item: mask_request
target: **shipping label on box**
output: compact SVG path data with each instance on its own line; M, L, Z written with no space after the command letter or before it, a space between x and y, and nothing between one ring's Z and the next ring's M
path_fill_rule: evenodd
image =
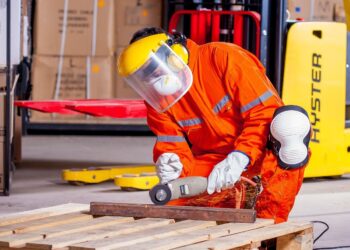
M47 55L54 56L58 55L75 56L112 56L115 50L114 33L114 0L58 0L54 1L40 0L36 0L36 6L34 32L34 53L40 55Z
M162 5L163 0L119 0L115 2L115 9L116 27L115 31L117 47L124 46L128 44L132 37L135 32L142 28L149 27L161 27Z
M33 59L32 76L33 92L32 96L33 100L71 99L109 99L113 98L114 88L115 62L113 56L107 57L57 57L41 56L35 55ZM51 115L37 112L32 112L33 116L30 118L45 119L50 119ZM72 119L70 115L55 116L59 119ZM75 117L80 119L84 115L79 115Z

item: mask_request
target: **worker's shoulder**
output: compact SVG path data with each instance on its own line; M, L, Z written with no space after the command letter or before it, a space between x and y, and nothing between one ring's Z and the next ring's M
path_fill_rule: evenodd
M200 50L203 52L207 52L211 53L220 54L223 56L227 56L228 55L236 57L244 57L248 55L247 51L242 48L239 46L232 43L224 42L211 42L199 46Z
M222 42L211 42L209 43L205 43L207 44L200 45L200 49L218 50L226 51L227 52L238 51L242 50L242 48L232 43Z

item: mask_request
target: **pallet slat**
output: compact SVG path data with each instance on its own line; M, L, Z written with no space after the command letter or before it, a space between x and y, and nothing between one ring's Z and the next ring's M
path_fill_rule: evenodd
M90 205L90 213L93 215L102 215L113 216L111 215L122 216L140 217L161 218L186 219L190 218L194 220L198 220L221 221L230 222L253 223L256 219L256 211L251 209L238 209L224 208L202 207L176 206L160 206L145 204L109 203L101 202L92 202Z
M182 250L187 249L199 249L218 250L222 250L231 249L244 246L249 246L253 243L260 242L264 240L269 239L276 238L285 235L298 232L302 232L303 230L312 228L312 224L307 222L308 223L299 223L287 222L284 223L273 225L268 226L254 230L249 231L240 233L203 242L203 243L196 244L186 248L182 248ZM306 249L313 249L312 248L303 248ZM300 249L299 247L294 249Z
M44 230L39 230L31 233L15 234L4 237L0 237L0 247L17 247L24 246L27 242L31 242L38 241L44 239L50 239L52 238L70 234L92 230L95 230L100 228L118 224L123 223L129 222L133 220L133 218L127 217L112 217L104 216L106 217L96 218L92 220L75 223L70 224L66 225L61 225L56 227L43 229Z
M110 237L148 229L174 223L174 220L170 219L165 219L148 218L129 222L131 223L121 224L105 227L90 231L73 234L68 235L60 237L55 237L34 242L27 242L26 247L34 249L50 249L67 247L67 246L87 241L103 239L107 237Z
M51 216L59 215L76 212L87 210L89 209L89 205L87 204L72 203L68 203L66 204L60 205L44 208L37 209L23 212L16 213L14 214L4 215L0 221L0 226L4 226L12 224L24 222L43 218Z
M192 231L204 228L210 228L216 225L216 222L212 221L202 221L184 220L186 221L179 222L169 225L159 227L148 230L119 236L120 237L111 237L108 239L104 239L96 241L87 242L80 244L74 245L69 247L70 250L104 250L122 247L137 249L130 245L138 243L147 244L147 246L151 240L161 239L167 242L167 237L168 237L182 233L188 233Z
M155 240L150 242L146 245L138 244L132 246L133 249L144 250L150 249L155 250L167 249L178 248L188 245L197 243L205 240L209 240L214 239L225 236L243 232L274 224L274 220L265 220L257 219L256 223L228 223L222 224L217 226L204 229L198 230L185 234L179 234L173 237L167 238L165 242L165 240ZM182 249L195 249L192 247L196 245L191 245ZM128 248L117 248L120 250L125 250Z
M92 215L85 214L76 212L77 213L73 213L55 216L34 220L33 220L26 222L18 223L0 227L0 236L22 233L38 230L44 228L46 228L60 225L72 223L76 222L89 220L93 218Z

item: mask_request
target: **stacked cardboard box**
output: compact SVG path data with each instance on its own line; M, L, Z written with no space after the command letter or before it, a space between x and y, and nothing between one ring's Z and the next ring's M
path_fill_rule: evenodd
M343 4L343 0L288 0L288 8L290 15L290 19L301 19L307 21L345 21L345 15L342 11L344 9ZM341 14L344 18L342 19Z
M113 98L115 67L114 53L115 49L114 28L114 0L56 0L52 1L42 0L37 0L35 11L34 36L34 51L32 72L33 100L86 99L84 98L107 99ZM81 115L64 116L32 112L31 121L53 121L77 119L84 120L87 116Z
M119 56L122 51L129 43L134 33L140 29L146 27L161 27L161 18L162 8L161 0L119 0L115 2L115 21L116 27L115 31L116 43L116 48L117 56ZM115 96L118 98L140 98L136 92L131 88L117 75L116 79L116 83Z
M74 99L108 99L113 98L114 64L114 60L113 56L67 56L63 57L47 56L39 56L35 55L33 62L33 70L32 74L33 80L33 100L48 99L55 99L59 100ZM47 122L51 120L55 121L62 120L69 120L74 119L85 120L87 116L81 115L55 115L37 112L33 112L32 117L33 121L43 121Z
M121 80L117 73L116 61L119 54L128 44L135 31L148 26L161 26L162 0L56 0L52 1L42 0L36 0L34 32L34 51L32 72L33 94L33 100L56 99L83 99L88 98L99 99L122 98L129 99L133 98L137 99L141 98L130 87ZM85 120L85 115L64 116L32 112L31 121L65 121L73 119Z

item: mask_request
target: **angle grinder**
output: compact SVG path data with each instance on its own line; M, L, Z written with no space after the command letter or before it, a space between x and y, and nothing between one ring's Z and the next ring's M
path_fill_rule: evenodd
M153 187L149 192L150 197L152 201L155 205L164 205L170 201L176 199L181 198L192 197L206 192L208 182L207 178L203 177L187 177L183 178L180 178L165 184L159 184Z
M196 177L189 177L181 178L177 179L165 184L159 184L153 187L149 192L150 197L152 201L155 205L163 205L167 204L171 200L182 198L186 198L191 197L205 193L207 190L208 180L204 177L194 176ZM255 206L256 199L258 195L261 191L261 182L259 177L255 176L251 179L241 176L239 180L245 182L251 186L250 193L252 193L252 198L250 202L247 206L251 207Z

